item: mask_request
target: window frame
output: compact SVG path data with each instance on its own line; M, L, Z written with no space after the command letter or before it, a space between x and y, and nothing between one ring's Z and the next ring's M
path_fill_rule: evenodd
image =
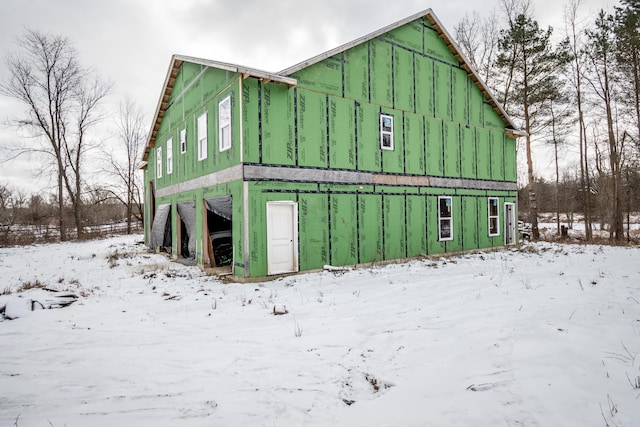
M393 115L381 113L379 121L380 139L380 149L385 150L394 151L394 117ZM384 139L385 135L389 136L389 145L386 145ZM390 127L385 126L385 119L390 119ZM386 131L385 128L389 128Z
M208 155L208 134L207 111L205 110L197 119L196 124L197 132L197 146L198 162L207 159Z
M232 100L231 95L228 95L218 103L218 117L219 139L219 151L222 152L226 151L232 148ZM226 117L223 117L223 112L227 112ZM224 138L226 134L227 138Z
M449 241L454 240L454 234L453 211L453 196L438 196L438 203L437 207L438 211L438 241ZM441 202L445 200L449 200L449 216L442 216ZM443 237L443 225L445 221L449 221L449 237Z
M488 197L487 214L488 212L488 237L495 237L500 235L500 231L499 198L497 197ZM495 213L493 216L491 211L492 205L492 201L495 201ZM492 232L492 219L495 219L495 232Z
M173 138L169 138L166 143L166 169L167 175L168 175L172 174L173 168Z
M161 177L162 179L162 168L163 164L162 155L162 148L163 147L160 146L156 147L156 178L160 179Z
M179 137L180 139L180 153L184 155L187 151L187 143L186 136L187 132L185 128L180 131Z

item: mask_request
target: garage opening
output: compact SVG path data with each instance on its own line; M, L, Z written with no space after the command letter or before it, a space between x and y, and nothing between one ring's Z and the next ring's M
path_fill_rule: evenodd
M172 244L171 221L171 204L161 204L156 209L152 225L150 246L155 249L158 248L163 251L171 253Z
M233 258L232 231L232 198L229 196L213 198L205 199L206 213L206 228L208 237L207 246L207 258L211 267L217 267L232 266Z
M177 204L177 208L180 221L179 246L179 251L178 256L186 258L190 258L195 260L196 250L196 229L195 201L190 201L186 202L181 202Z

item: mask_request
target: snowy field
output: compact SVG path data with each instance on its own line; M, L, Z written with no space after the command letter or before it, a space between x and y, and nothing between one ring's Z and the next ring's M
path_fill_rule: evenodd
M640 426L640 249L538 243L499 252L478 253L347 272L326 272L293 276L271 282L229 285L158 255L149 255L136 236L94 241L0 249L0 348L0 426L513 426ZM42 309L62 302L74 302L65 308ZM64 291L57 294L39 287Z

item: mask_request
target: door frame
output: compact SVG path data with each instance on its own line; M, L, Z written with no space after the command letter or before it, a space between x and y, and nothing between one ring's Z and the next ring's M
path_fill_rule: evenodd
M504 202L504 226L505 242L505 246L517 244L516 235L517 230L516 228L517 224L515 218L515 203L509 202Z
M270 201L266 203L266 229L267 251L267 274L270 275L292 273L299 271L298 240L298 203L293 201ZM271 234L273 233L270 229L270 215L273 215L270 211L270 206L290 206L292 210L292 221L291 225L292 229L292 259L291 261L292 269L288 270L272 270L270 261L271 241Z

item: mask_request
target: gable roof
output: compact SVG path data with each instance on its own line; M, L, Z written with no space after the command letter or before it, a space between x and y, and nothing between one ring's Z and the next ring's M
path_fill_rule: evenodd
M242 74L244 78L253 77L265 81L273 81L293 86L297 86L297 80L289 76L294 73L370 40L418 19L425 18L429 21L459 62L461 67L465 70L484 96L488 99L492 107L502 119L506 126L506 132L512 137L518 137L526 135L513 121L500 104L491 90L485 83L470 63L454 40L431 9L426 9L345 44L315 56L283 70L277 73L272 73L248 67L194 57L179 55L173 55L156 110L143 157L143 163L147 160L149 153L155 142L160 126L161 121L169 105L170 94L182 63L187 62Z
M228 63L210 60L195 57L173 54L163 86L163 89L155 111L154 118L142 159L145 163L155 142L162 119L169 105L170 95L175 83L180 67L183 62L187 62L191 63L242 74L245 77L254 77L266 81L274 81L293 86L297 85L297 79L256 69Z

